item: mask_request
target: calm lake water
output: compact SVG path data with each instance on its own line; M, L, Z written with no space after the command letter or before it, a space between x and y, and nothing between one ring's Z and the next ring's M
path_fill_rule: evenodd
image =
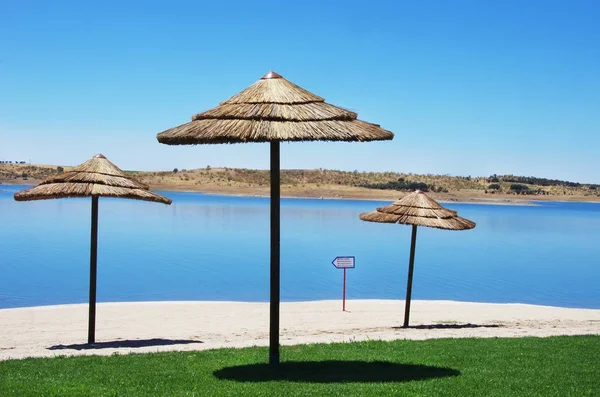
M98 301L204 300L267 301L269 297L269 200L264 198L235 197L175 192L160 192L174 200L171 206L127 200L99 199ZM569 307L600 308L600 203L541 203L536 207L457 204L445 205L477 223L477 227L469 231L450 231L422 228L418 231L413 298L485 302L515 302ZM369 223L358 220L358 213L369 211L388 202L342 200L282 199L281 273L282 301L341 299L342 272L330 263L337 256L352 255L356 256L356 268L348 270L348 299L404 299L411 230L409 226ZM0 185L0 308L87 302L89 277L90 199L68 199L32 202L15 202L12 195L26 186Z

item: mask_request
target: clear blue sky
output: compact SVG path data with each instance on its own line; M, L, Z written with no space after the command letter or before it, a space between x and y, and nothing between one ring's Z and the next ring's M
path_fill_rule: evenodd
M142 170L222 166L268 169L268 144L188 146L168 146L157 143L156 133L189 121L192 115L214 106L258 80L270 69L337 105L357 111L361 119L379 124L396 134L394 141L378 143L289 143L282 146L282 168L323 168L465 175L518 174L600 183L600 1L507 0L497 1L283 1L56 1L0 0L0 159L27 160L37 163L76 165L100 151L122 168Z

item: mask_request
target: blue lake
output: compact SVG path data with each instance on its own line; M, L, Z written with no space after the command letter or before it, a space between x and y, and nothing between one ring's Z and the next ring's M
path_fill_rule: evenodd
M236 197L176 192L159 192L173 199L172 206L128 200L100 199L98 266L98 301L206 300L267 301L269 297L269 201L265 198ZM418 229L413 298L485 302L515 302L569 307L600 308L600 203L541 203L537 206L508 206L457 204L445 205L477 223L476 229L468 231L447 231L425 228ZM358 213L372 210L388 202L343 200L282 199L281 220L281 296L284 301L341 299L342 273L330 264L337 255L356 256L356 268L348 271L348 299L404 299L406 283L411 228L407 226L364 222L358 219ZM15 202L12 195L26 186L0 185L0 308L87 302L89 277L90 199L68 199L31 202Z

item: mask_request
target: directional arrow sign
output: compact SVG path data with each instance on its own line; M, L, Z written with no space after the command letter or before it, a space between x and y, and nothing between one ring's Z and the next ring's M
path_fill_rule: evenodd
M332 262L332 263L336 268L340 269L351 268L355 268L355 257L353 256L337 256Z

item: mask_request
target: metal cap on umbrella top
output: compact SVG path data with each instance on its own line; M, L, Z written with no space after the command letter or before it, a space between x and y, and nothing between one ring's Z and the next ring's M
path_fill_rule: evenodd
M433 199L420 190L418 190L407 195L401 199L387 206L377 208L376 211L360 214L360 219L366 221L384 223L392 223L412 225L412 230L410 256L405 309L404 327L408 327L409 321L415 250L416 244L417 226L423 226L448 230L465 230L472 229L477 225L469 220L458 216L456 212L443 207Z
M280 291L280 141L342 141L353 142L391 140L394 135L378 125L359 120L354 112L326 103L324 99L287 80L277 73L271 71L249 87L213 108L193 116L191 121L160 133L156 136L160 143L173 145L216 144L225 143L270 142L271 194L271 217L270 310L270 362L274 364L279 363L279 313Z
M97 276L97 249L98 203L99 197L107 197L122 198L171 204L171 199L157 194L150 191L148 186L133 179L111 162L103 154L97 154L96 156L66 172L46 179L38 185L19 192L14 195L15 201L27 201L66 198L87 197L92 197L90 265L89 319L88 328L88 343L95 343L96 284Z

